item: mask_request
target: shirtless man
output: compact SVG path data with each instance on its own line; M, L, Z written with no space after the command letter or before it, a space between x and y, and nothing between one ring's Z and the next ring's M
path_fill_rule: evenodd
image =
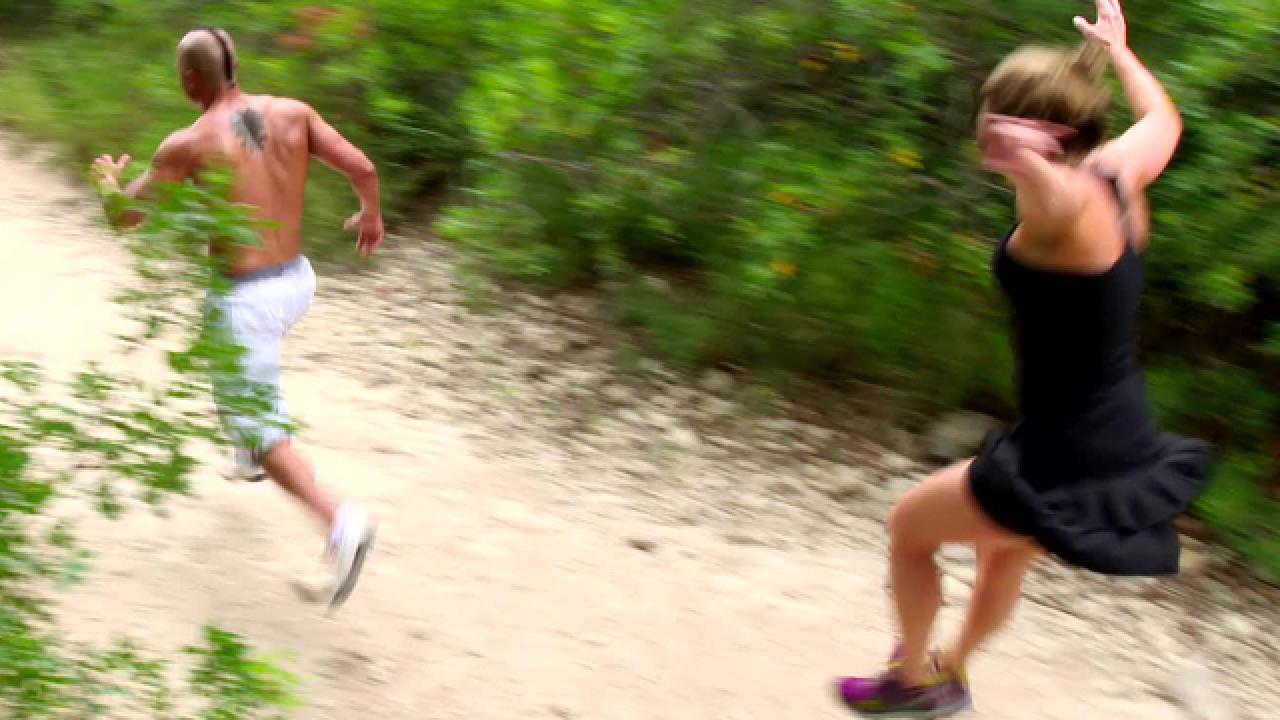
M214 396L237 451L232 473L242 479L262 479L263 472L307 506L329 531L327 554L334 564L331 607L340 606L352 592L375 533L367 513L356 505L339 501L318 487L313 470L291 442L286 430L288 415L279 393L282 339L310 307L317 279L302 249L301 228L307 173L311 155L349 177L363 208L347 224L358 229L357 251L367 256L379 248L384 236L378 176L370 160L324 121L310 106L297 100L245 94L238 85L238 63L232 38L222 29L204 28L188 32L178 45L178 68L186 95L204 111L194 125L171 134L159 147L147 172L123 190L118 181L130 158L99 157L93 168L103 192L134 198L148 198L160 183L180 183L215 165L233 171L233 200L255 208L258 219L272 222L255 247L227 247L214 241L210 250L228 260L232 290L210 299L211 318L223 325L245 350L238 378L214 377ZM236 415L234 402L248 386L267 395L273 408L266 418ZM146 218L136 209L110 218L117 227L133 228Z

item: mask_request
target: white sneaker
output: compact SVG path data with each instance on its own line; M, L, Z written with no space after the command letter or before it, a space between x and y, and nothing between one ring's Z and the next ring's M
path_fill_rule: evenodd
M332 598L334 586L334 579L330 570L326 567L325 571L295 577L290 583L293 590L300 600L309 603L318 603Z
M374 543L377 529L365 509L345 503L339 510L328 544L328 555L334 566L333 593L330 602L330 610L336 610L348 600L358 581L366 558Z
M260 464L253 460L251 455L247 450L236 449L231 460L223 466L220 472L227 481L234 482L261 482L267 479L267 474Z

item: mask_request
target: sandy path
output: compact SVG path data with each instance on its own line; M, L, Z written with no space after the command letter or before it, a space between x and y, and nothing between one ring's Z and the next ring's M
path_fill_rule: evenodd
M98 554L94 578L68 602L68 623L75 632L94 638L125 630L162 652L195 640L199 625L211 621L245 635L258 647L295 653L309 703L298 718L407 720L528 718L778 720L846 717L828 696L830 674L872 669L887 650L882 555L877 548L780 549L731 543L710 529L657 523L637 509L627 487L574 486L568 461L553 449L497 461L470 439L480 430L444 420L430 404L447 400L430 388L366 384L349 367L379 361L378 345L359 358L333 342L334 328L348 322L339 295L323 287L316 308L288 349L286 392L293 409L310 425L302 443L329 483L368 502L382 517L382 536L361 586L345 611L333 620L295 596L288 581L311 568L322 540L300 511L272 487L225 484L211 469L197 477L198 498L174 502L168 518L135 512L119 524L86 517L81 533ZM35 164L0 148L0 279L6 310L0 318L0 352L70 370L83 360L112 358L110 331L121 326L108 292L124 278L120 250L92 220L94 209L81 194ZM1141 689L1134 668L1109 655L1082 621L1029 605L1013 629L973 670L980 717L996 720L1176 719L1177 710ZM637 536L656 543L649 552L630 545Z

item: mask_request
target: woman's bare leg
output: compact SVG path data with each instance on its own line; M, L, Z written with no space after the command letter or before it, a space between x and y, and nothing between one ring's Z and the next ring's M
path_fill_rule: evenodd
M929 538L913 537L909 529L902 529L899 524L890 524L890 574L891 592L897 617L902 647L902 672L904 683L912 686L920 684L925 678L925 667L931 632L941 604L941 591L939 573L934 557L937 547Z
M971 654L1006 624L1011 617L1021 597L1023 581L1029 568L1042 553L1028 541L1024 548L1007 544L992 548L979 548L977 574L964 623L956 639L942 654L940 660L943 667L958 670L964 669Z
M939 571L934 558L943 543L962 543L995 549L1027 542L994 524L983 512L973 497L969 487L968 471L971 460L938 471L906 494L891 511L887 523L890 540L890 580L903 648L901 672L904 685L919 685L926 679L926 665L930 636L941 602Z

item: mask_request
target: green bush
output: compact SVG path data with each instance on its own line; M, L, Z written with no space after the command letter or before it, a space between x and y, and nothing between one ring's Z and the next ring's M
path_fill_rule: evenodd
M177 187L152 209L148 231L132 238L136 268L149 289L124 297L142 329L126 348L174 334L186 348L170 356L175 375L164 383L146 383L131 377L110 375L92 366L76 376L62 400L53 400L34 364L0 362L0 549L0 716L21 720L108 716L148 717L162 720L252 720L281 717L278 712L293 705L294 678L246 646L235 634L210 627L204 630L202 642L186 649L191 661L190 689L174 690L168 663L151 658L124 637L105 648L67 642L48 608L54 592L82 579L92 555L77 543L70 523L51 521L52 505L60 498L88 493L99 511L114 518L127 510L126 488L137 488L137 498L151 507L189 489L188 478L198 465L189 450L192 442L220 440L216 420L190 408L189 398L204 392L208 374L236 361L241 351L216 327L176 311L191 294L209 288L213 261L199 253L210 233L241 240L253 236L242 210L223 200L225 185L210 188Z
M597 2L545 3L512 18L509 31L522 39L510 56L487 64L461 105L476 148L462 201L448 212L441 230L508 273L565 284L618 279L620 318L638 327L655 349L689 365L724 362L829 379L856 377L911 390L926 410L970 405L1011 413L1005 310L987 272L992 243L1012 222L1011 198L976 166L972 141L976 88L1001 56L1022 42L1075 43L1069 9L1059 2L1000 3L794 2ZM1280 6L1266 1L1165 3L1129 1L1135 47L1164 79L1186 116L1188 132L1171 172L1153 191L1155 238L1150 254L1144 344L1157 410L1170 429L1206 436L1234 457L1266 457L1280 424L1280 193L1280 95L1277 91ZM1280 505L1266 493L1278 483L1273 465L1226 462L1199 510L1257 563L1275 566ZM1118 102L1114 124L1123 125L1127 110Z
M964 405L1008 414L1011 403L1005 309L987 271L992 242L1012 223L1011 197L974 162L975 90L1000 57L1023 42L1075 43L1070 17L1090 3L857 0L702 0L404 0L281 2L169 0L60 0L0 60L0 115L24 129L70 143L82 157L116 147L144 155L165 131L195 114L184 106L170 67L173 41L195 19L229 28L241 43L247 87L307 97L373 152L388 177L393 206L407 212L424 192L446 185L452 198L437 228L476 260L510 277L562 287L608 281L618 315L648 347L688 366L729 363L772 376L802 375L837 384L850 377L907 389L924 411ZM1272 0L1129 0L1133 44L1166 83L1186 117L1187 134L1171 171L1153 190L1154 224L1143 345L1157 408L1173 430L1205 434L1232 453L1266 456L1280 423L1280 180L1279 5ZM308 231L328 242L349 207L339 180L325 176L310 207ZM1265 524L1280 526L1280 504L1266 497L1275 475L1222 472L1218 483L1259 494ZM1118 102L1114 124L1123 125L1127 110Z

